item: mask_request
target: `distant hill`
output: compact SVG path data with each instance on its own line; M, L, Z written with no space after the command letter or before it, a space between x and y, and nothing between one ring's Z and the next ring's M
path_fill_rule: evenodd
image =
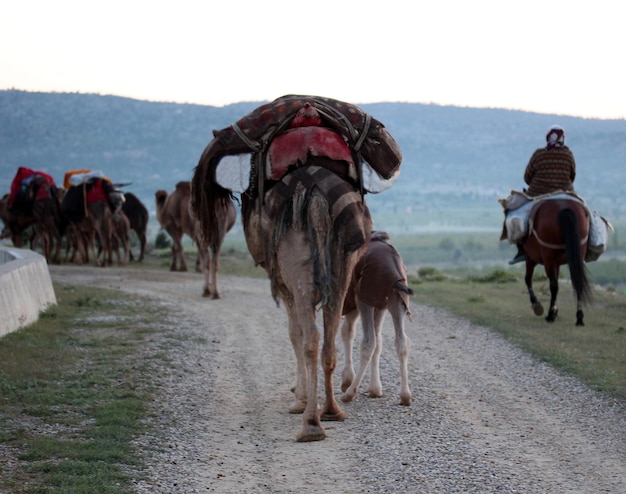
M575 154L578 166L577 189L595 209L612 218L626 217L626 208L621 200L623 186L626 182L626 121L577 118L498 109L481 109L409 103L378 103L359 105L382 122L401 145L404 157L400 181L389 192L367 197L375 218L405 215L409 223L437 217L449 210L477 211L473 217L478 225L485 214L490 225L502 218L497 199L514 188L521 189L523 170L533 150L543 145L546 131L553 124L563 125L567 134L567 142ZM0 92L0 192L7 192L17 167L24 166L49 172L60 184L66 170L86 167L103 171L116 182L133 183L125 189L136 194L154 211L154 192L159 189L172 190L177 181L189 179L201 153L212 137L211 130L226 127L265 102L244 102L222 107L140 101L121 97L73 93L40 93L6 90ZM456 222L466 226L467 218Z

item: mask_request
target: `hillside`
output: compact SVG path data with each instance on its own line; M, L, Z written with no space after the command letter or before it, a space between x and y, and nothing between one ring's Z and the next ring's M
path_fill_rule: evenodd
M626 207L621 203L622 184L626 183L626 121L587 119L496 109L480 109L405 103L379 103L360 106L384 123L401 146L404 156L401 179L390 192L367 197L374 216L408 231L415 225L437 226L443 217L450 229L456 226L498 228L501 212L496 200L514 188L521 188L523 170L532 151L543 144L545 132L551 124L561 124L566 130L568 144L575 153L578 166L577 189L593 207L613 219L626 216ZM176 182L189 179L203 149L212 137L211 131L229 125L263 102L246 102L220 107L142 101L112 96L72 93L34 93L15 90L0 91L0 191L6 192L18 166L40 169L52 174L59 183L67 170L85 167L102 170L116 182L132 184L125 189L136 193L153 211L155 190L172 190Z

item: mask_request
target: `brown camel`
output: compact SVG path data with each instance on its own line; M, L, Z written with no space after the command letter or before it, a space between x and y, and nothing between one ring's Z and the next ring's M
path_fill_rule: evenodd
M122 206L122 210L128 219L130 224L130 229L136 233L140 243L140 252L138 260L139 262L143 261L145 252L146 242L147 244L146 232L149 219L149 214L147 209L137 196L129 192L124 193L125 200ZM134 257L131 249L129 252L129 260L133 261Z
M35 224L36 219L32 213L20 213L10 210L8 205L9 201L9 194L7 193L0 200L0 219L3 222L5 231L4 235L11 239L11 241L15 247L20 248L24 247L24 234Z
M214 138L206 147L194 172L192 183L192 208L207 238L214 231L222 203L232 198L233 188L224 181L237 160L231 161L229 157L250 155L250 178L241 197L243 225L247 244L254 260L267 271L275 300L284 302L288 317L289 334L297 362L295 401L290 408L290 413L303 413L302 427L297 436L298 441L317 441L327 437L319 420L343 420L346 416L334 397L333 372L337 364L335 340L353 268L367 247L372 227L370 215L364 200L361 169L367 161L384 181L391 179L399 169L401 153L397 145L381 124L355 106L326 98L299 96L286 96L259 108L226 129L214 132ZM320 335L316 325L317 307L322 309L324 332L322 359L324 373L325 403L321 413L318 409L318 368Z
M60 210L60 194L53 180L49 175L36 172L31 175L28 186L28 200L16 198L13 203L13 207L9 208L9 194L5 195L0 202L0 217L10 233L11 240L16 247L23 247L23 234L30 226L33 230L30 236L31 249L35 249L36 244L41 243L43 253L48 263L60 264L61 258L61 245L65 227L65 221Z
M344 393L341 398L345 403L351 401L357 393L365 373L371 361L369 389L369 397L383 397L379 366L379 359L382 349L382 336L381 331L386 311L390 313L394 322L396 351L400 365L401 384L400 389L400 405L410 405L412 400L408 376L408 359L410 347L410 341L406 334L404 327L405 316L410 315L409 295L413 294L413 290L408 287L406 270L400 254L388 241L389 237L386 232L373 232L366 252L355 266L349 290L344 302L343 312L345 317L341 332L345 357L341 388ZM360 348L360 364L356 376L352 364L352 347L356 332L356 324L360 316L362 321L363 337Z
M219 214L219 220L212 235L202 235L198 222L190 209L191 189L191 183L187 181L177 183L174 191L170 195L164 190L158 190L155 195L158 222L164 230L168 232L173 241L171 271L187 271L187 267L184 257L182 238L185 233L196 243L198 251L197 264L204 276L203 296L217 299L222 297L218 287L217 278L219 267L219 256L225 235L233 227L236 217L236 211L231 199L227 200Z
M112 222L112 247L117 257L119 266L125 265L129 262L130 256L130 242L129 238L130 230L130 222L128 217L124 213L122 209L120 209L111 216Z

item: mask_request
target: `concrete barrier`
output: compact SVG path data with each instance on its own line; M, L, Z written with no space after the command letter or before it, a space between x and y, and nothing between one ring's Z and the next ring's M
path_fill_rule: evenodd
M0 337L38 320L40 312L57 303L49 271L45 258L37 253L30 250L7 247L0 247Z

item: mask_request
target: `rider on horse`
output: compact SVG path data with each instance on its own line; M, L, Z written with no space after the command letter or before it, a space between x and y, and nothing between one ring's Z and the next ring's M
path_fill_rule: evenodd
M529 187L524 192L529 196L538 196L558 191L569 192L574 192L574 182L576 174L576 166L573 153L565 144L565 132L560 126L552 126L546 136L547 145L535 151L531 157L524 174L524 181ZM517 243L518 251L516 255L508 264L513 264L524 261L526 257L523 250L522 241Z

